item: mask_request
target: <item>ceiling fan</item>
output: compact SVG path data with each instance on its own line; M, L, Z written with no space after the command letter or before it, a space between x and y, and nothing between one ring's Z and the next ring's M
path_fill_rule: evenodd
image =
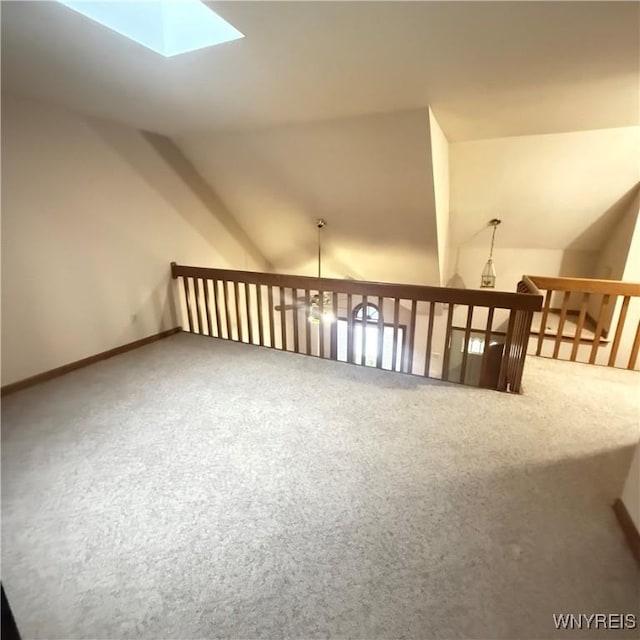
M294 303L282 305L280 304L274 306L275 311L288 310L306 310L308 313L308 319L310 323L317 324L321 321L329 323L335 321L335 315L332 308L332 298L330 293L324 293L322 299L322 309L320 303L321 301L320 296L317 292L307 300L304 296L298 297ZM326 220L319 218L316 222L316 226L318 230L318 279L321 279L321 264L322 254L321 235L322 231L326 226Z

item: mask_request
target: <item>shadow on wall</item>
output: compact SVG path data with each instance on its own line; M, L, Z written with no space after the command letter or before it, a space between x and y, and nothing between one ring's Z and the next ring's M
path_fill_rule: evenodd
M171 140L161 135L144 132L134 138L130 134L107 122L95 119L87 119L93 130L156 192L210 244L231 264L239 265L243 258L230 242L216 242L216 226L221 225L239 246L252 260L269 268L268 262L230 213L214 192ZM194 198L201 206L194 206Z
M175 289L175 282L171 277L170 269L169 272L154 286L149 295L132 313L131 320L135 327L130 326L119 335L118 344L124 344L132 340L131 328L135 330L136 335L148 336L180 326L182 322L179 318L178 310L177 293Z
M172 140L164 136L148 132L142 132L143 136L151 145L167 164L202 203L222 224L227 230L243 247L256 263L264 263L269 268L271 266L263 255L215 192Z
M640 183L637 183L616 201L593 223L570 243L566 249L571 250L579 250L590 244L598 245L597 251L602 251L619 226L625 223L625 218L633 207L637 210L640 203ZM611 279L621 279L624 265L620 273L614 272L597 272L597 264L593 264L593 272L589 275L594 278ZM571 262L566 260L566 253L561 265L560 276L570 276L575 275L572 271L573 266ZM629 236L629 240L633 231L632 227ZM624 263L627 256L622 257Z
M316 276L318 267L317 253L318 249L317 242L317 233L315 229L315 220L309 219L309 227L313 227L314 241L309 240L307 234L289 250L275 255L273 263L278 265L278 272L296 275L305 275ZM328 235L322 238L322 277L337 277L352 280L365 280L361 273L355 270L337 257L332 249L331 237Z
M466 289L467 285L460 273L460 256L462 248L471 242L480 235L486 232L490 232L493 227L489 224L485 224L476 231L461 242L460 242L456 248L456 260L453 270L453 274L448 280L445 286L452 288ZM480 278L480 271L478 275L478 281Z

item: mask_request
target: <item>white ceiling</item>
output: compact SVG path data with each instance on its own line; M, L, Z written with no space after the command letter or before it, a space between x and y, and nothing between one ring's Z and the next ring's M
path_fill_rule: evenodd
M240 40L167 60L91 22L55 2L2 2L2 90L53 102L78 111L169 135L255 128L432 107L449 141L635 125L639 118L639 3L629 2L213 2L212 6L247 36Z

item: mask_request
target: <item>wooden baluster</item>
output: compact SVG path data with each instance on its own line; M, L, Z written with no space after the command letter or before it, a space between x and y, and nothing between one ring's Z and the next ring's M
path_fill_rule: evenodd
M347 331L347 362L354 363L355 357L355 352L353 338L354 329L352 299L352 294L347 294L347 324L348 322Z
M248 340L250 344L254 344L254 339L253 322L251 310L251 284L245 283L244 285L245 299L246 314L247 318L248 332Z
M449 368L451 344L452 328L452 323L454 307L453 302L448 304L447 322L444 346L444 351L442 371L442 375L441 379L445 381L449 381Z
M258 284L256 287L257 303L258 327L259 345L264 347L264 328L263 324L264 322L263 316L262 301L262 285Z
M407 368L409 373L413 373L413 366L414 350L416 326L417 304L417 300L412 300L411 304L410 325L409 329L408 352L408 364Z
M461 366L460 383L465 384L467 362L468 358L468 352L471 330L473 314L474 309L473 305L469 305L467 313L467 320L465 329L464 340L464 348L462 362Z
M198 333L204 336L204 323L202 319L203 315L203 310L201 307L201 278L194 278L194 292L196 303L197 314L198 324Z
M362 304L361 308L362 312L361 344L361 365L366 365L366 335L367 321L366 314L368 302L368 298L365 294L362 299Z
M270 348L275 348L275 327L274 306L273 285L267 285L268 299L268 310L269 326Z
M557 359L559 354L560 347L562 342L562 335L566 318L571 291L565 291L564 294L563 299L557 332L554 345L553 356L552 354L553 359Z
M400 349L400 363L399 372L405 372L406 362L407 338L406 333L407 329L405 324L401 340Z
M204 292L205 304L208 333L209 336L213 337L211 312L209 291L208 280L202 280L203 284Z
M280 296L280 308L281 330L281 350L287 350L286 321L286 311L285 306L286 304L284 287L281 286L279 290Z
M636 362L640 348L640 323L639 321L635 336L629 360L627 367L629 370L633 370L635 368Z
M598 348L603 330L604 322L604 317L608 309L611 297L609 294L604 294L602 299L593 343L589 359L589 364L594 364L597 356Z
M216 335L219 339L223 337L222 332L222 327L220 309L219 307L220 303L220 297L218 284L218 280L212 280L212 287L214 299L214 307L216 322Z
M491 343L493 318L495 309L494 307L490 307L488 311L487 323L485 328L483 354L481 363L480 384L481 387L487 387L488 383L487 379L488 373L488 366Z
M512 353L513 333L514 333L516 317L516 312L512 309L510 312L507 331L505 341L498 381L498 390L504 391L508 391L508 370Z
M511 391L518 394L520 391L522 378L526 356L528 342L532 324L533 312L527 311L520 311L522 319L522 325L518 355L518 359L512 387L511 386Z
M338 314L338 295L335 291L332 294L332 308L334 315L334 320L331 325L330 334L330 358L333 360L337 360L337 344Z
M512 310L511 312L514 316L514 320L512 338L507 363L507 370L506 383L509 390L511 390L510 386L514 376L515 366L517 355L517 341L520 325L520 312Z
M227 336L228 341L233 339L231 324L231 318L229 302L230 292L230 286L231 284L228 280L223 282L224 301L225 315L226 318Z
M577 356L578 351L587 311L590 294L588 293L584 293L582 299L576 329L574 336L570 358L571 361L575 361Z
M395 297L394 304L394 314L393 337L392 362L392 371L397 371L397 355L398 343L399 319L399 315L400 299Z
M244 329L240 312L239 287L239 283L236 281L233 282L234 294L234 302L236 323L236 327L237 341L244 342Z
M185 298L187 314L188 319L189 331L193 333L194 331L193 326L192 313L192 309L190 297L190 289L188 279L188 277L183 276L183 283Z
M319 358L325 358L325 352L324 345L325 341L324 310L324 291L318 291L319 303L319 313L320 317L318 325L319 337Z
M543 312L540 327L540 329L536 351L536 355L540 356L542 349L546 328L550 305L551 297L553 292L550 288L546 293L545 298Z
M305 288L305 320L306 318L305 326L306 354L311 356L311 324L308 320L308 316L310 312L310 303L311 299L309 290Z
M612 346L608 363L608 366L614 367L624 326L630 301L630 296L624 296L622 305L616 328L614 339Z
M383 314L384 304L384 299L382 296L378 296L378 307L379 311L378 318L377 347L376 368L382 368L384 344L384 318Z
M425 361L425 365L424 376L429 378L431 355L434 324L435 304L432 300L429 304L429 315L426 350Z
M294 348L294 353L300 353L299 344L299 328L298 309L294 307L292 311L293 316ZM297 288L291 288L292 294L293 304L296 305L297 303Z

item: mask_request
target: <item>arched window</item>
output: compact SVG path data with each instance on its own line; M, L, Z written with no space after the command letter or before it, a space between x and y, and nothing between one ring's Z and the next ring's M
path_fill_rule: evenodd
M366 307L366 322L378 323L380 316L379 308L375 305L369 302ZM354 308L353 313L353 317L355 321L363 322L363 304L361 303Z
M360 303L355 306L350 318L338 318L337 323L338 345L338 359L370 366L401 371L403 367L405 325L386 325L383 321L383 315L377 305L370 303L364 305Z

